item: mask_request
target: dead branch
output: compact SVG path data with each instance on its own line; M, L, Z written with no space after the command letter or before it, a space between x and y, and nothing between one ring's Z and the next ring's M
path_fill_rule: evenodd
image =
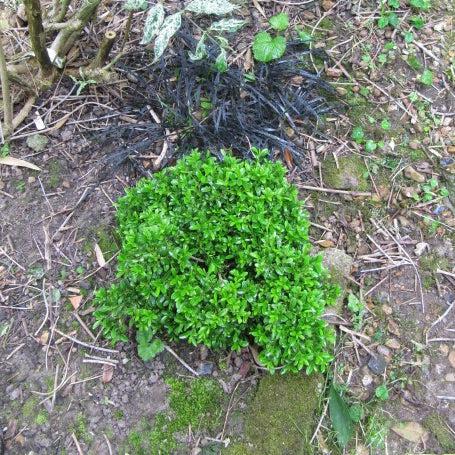
M100 68L104 65L108 58L116 37L116 32L108 30L105 35L101 43L97 54L94 59L90 65L90 68L95 69Z
M13 108L11 95L10 90L9 79L7 70L6 61L2 45L0 44L0 77L2 90L3 108L4 114L3 135L3 139L6 140L12 132L13 128Z

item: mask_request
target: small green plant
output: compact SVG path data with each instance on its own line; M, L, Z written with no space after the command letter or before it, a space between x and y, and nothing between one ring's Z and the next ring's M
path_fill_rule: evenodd
M365 313L365 306L362 301L353 294L349 293L347 307L353 316L353 325L356 330L358 330L361 328L363 321L363 317Z
M427 86L431 86L433 83L434 76L432 71L426 68L420 76L419 79L421 83Z
M279 58L286 52L286 37L279 35L273 37L271 34L265 31L261 31L255 35L253 43L253 54L255 59L261 62L266 63ZM279 13L268 20L272 28L278 32L283 32L289 27L289 19L287 14L283 13Z
M0 158L3 158L8 156L10 152L10 146L7 142L0 147Z
M389 398L389 392L387 387L386 384L382 384L376 388L375 391L375 396L381 401L387 401Z
M416 29L418 30L424 27L425 25L425 20L420 16L411 16L411 17L409 20L410 24Z
M164 343L160 339L154 338L154 333L149 329L147 330L138 330L136 334L136 340L138 344L138 355L143 359L141 360L147 361L155 357L164 350Z
M127 340L129 325L148 336L143 344L150 343L152 337L167 337L170 341L185 340L194 345L204 344L210 348L239 350L253 343L259 347L259 361L271 371L280 366L283 372L324 370L331 359L329 349L334 339L333 332L320 317L326 304L334 303L338 289L328 283L321 259L310 255L307 218L297 197L297 190L286 181L284 165L266 160L264 156L267 152L251 149L256 160L246 162L225 154L221 162L195 151L179 161L176 166L157 173L153 178L142 180L117 202L119 233L122 243L118 266L118 282L108 289L101 289L95 297L97 324L112 341Z
M409 2L412 8L416 10L420 10L425 11L429 10L431 7L431 0L410 0Z
M70 76L70 77L74 83L77 88L76 93L78 97L81 93L87 86L92 85L97 83L97 81L92 79L86 79L82 76L81 79L77 79L77 78L71 75Z

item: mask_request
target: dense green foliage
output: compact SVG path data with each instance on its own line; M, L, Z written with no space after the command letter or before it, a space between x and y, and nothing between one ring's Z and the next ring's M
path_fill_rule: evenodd
M320 258L311 256L307 221L295 188L286 181L284 166L265 160L243 161L227 155L221 163L214 158L194 152L172 167L155 174L153 178L142 180L117 202L119 233L123 246L118 259L118 281L108 289L101 289L95 298L97 323L112 341L127 340L128 325L171 340L185 340L194 345L203 344L214 349L239 349L255 343L259 348L259 360L271 370L282 365L284 371L323 370L332 357L328 351L334 335L321 318L325 304L333 303L338 290L328 283ZM256 155L263 155L261 151L253 150Z

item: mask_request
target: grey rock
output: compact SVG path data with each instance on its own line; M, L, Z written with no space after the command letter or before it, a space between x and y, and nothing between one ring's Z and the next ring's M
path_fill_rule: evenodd
M373 373L377 375L380 375L384 373L387 364L384 358L381 354L378 354L374 356L371 356L368 362L368 366Z
M124 394L122 397L122 402L126 404L127 403L129 402L129 398L127 394Z
M10 397L11 400L15 400L19 398L21 394L21 392L20 388L16 388L11 392Z
M44 150L49 141L49 139L45 136L41 134L35 134L33 135L28 137L26 141L27 146L36 152L40 152L40 151Z
M201 362L198 367L197 369L197 373L202 376L207 376L212 374L214 370L214 366L213 362Z

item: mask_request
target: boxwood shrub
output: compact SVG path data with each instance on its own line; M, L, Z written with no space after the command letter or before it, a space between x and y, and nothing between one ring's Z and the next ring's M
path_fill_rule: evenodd
M307 217L298 198L296 188L287 182L282 164L266 160L264 152L252 149L257 159L250 161L240 160L226 153L222 162L209 155L195 151L183 158L174 166L157 173L151 178L142 180L117 202L118 230L122 244L118 260L117 280L110 288L98 290L95 299L97 324L113 342L127 339L130 328L151 333L157 337L173 341L184 340L194 345L203 344L212 349L240 349L250 345L256 345L260 362L271 371L279 367L283 371L323 371L331 357L330 351L334 338L333 332L321 318L324 307L334 302L338 290L328 282L320 257L310 255Z

